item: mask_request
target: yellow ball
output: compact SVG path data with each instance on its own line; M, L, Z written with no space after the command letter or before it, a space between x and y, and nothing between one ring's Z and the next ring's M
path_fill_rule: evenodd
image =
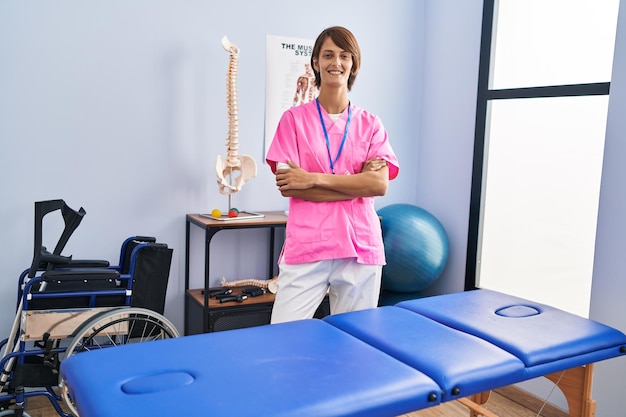
M218 209L213 209L211 213L211 216L218 218L221 217L221 211Z

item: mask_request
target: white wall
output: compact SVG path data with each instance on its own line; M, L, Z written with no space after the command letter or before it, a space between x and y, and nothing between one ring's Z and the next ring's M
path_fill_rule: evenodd
M419 160L428 156L418 152L420 103L425 35L425 1L399 0L390 3L374 0L320 1L307 8L286 0L217 2L193 0L112 0L108 1L36 0L28 2L0 1L0 178L0 217L3 227L0 236L0 339L6 336L13 316L18 274L30 264L33 247L33 202L61 197L73 208L85 207L87 215L67 246L66 253L79 258L102 258L116 262L121 241L132 234L151 235L175 248L165 313L181 330L183 324L184 234L186 213L203 212L227 205L227 197L218 193L214 170L217 155L225 156L227 125L225 82L228 58L219 41L225 35L241 49L239 64L240 153L254 156L260 174L233 197L234 206L249 210L283 210L288 204L275 190L273 177L263 161L265 85L265 38L266 34L313 38L325 27L339 23L353 30L363 51L363 66L351 95L353 102L378 114L386 125L402 167L400 177L392 183L388 195L378 200L378 207L397 202L415 202ZM259 230L250 235L226 234L213 242L213 279L266 278L265 235ZM194 277L200 286L202 267Z
M424 62L424 73L418 156L418 169L416 181L416 204L430 211L442 222L448 234L450 247L448 263L440 279L425 291L430 294L448 293L462 291L464 286L470 194L471 186L479 56L482 18L482 0L461 1L457 0L442 0L426 2L426 40Z
M626 298L626 196L624 185L626 177L626 165L623 160L626 153L625 133L626 129L626 61L626 2L621 1L619 14L609 106L607 129L597 231L590 317L626 332L626 314L623 309ZM596 417L607 417L624 416L624 398L626 398L626 384L624 380L626 373L626 357L599 363L595 365L593 397L597 402Z

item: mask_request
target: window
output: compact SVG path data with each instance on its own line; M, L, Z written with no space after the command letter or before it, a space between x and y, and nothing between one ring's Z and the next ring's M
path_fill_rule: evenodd
M608 100L619 0L586 1L580 0L486 0L484 4L482 41L468 248L466 287L490 288L549 304L584 316L588 315Z

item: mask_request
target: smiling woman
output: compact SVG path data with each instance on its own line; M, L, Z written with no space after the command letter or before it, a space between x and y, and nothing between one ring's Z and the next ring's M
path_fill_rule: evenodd
M379 118L351 103L347 93L353 88L361 63L361 51L353 34L344 27L329 27L319 34L312 50L311 63L319 93L318 99L289 109L282 116L267 155L267 162L276 177L276 186L283 197L289 198L289 220L287 224L285 243L279 262L278 289L272 313L272 323L311 318L328 292L332 314L373 307L378 303L382 269L385 259L380 223L374 207L374 197L385 195L390 180L398 175L398 161L389 143L387 134Z

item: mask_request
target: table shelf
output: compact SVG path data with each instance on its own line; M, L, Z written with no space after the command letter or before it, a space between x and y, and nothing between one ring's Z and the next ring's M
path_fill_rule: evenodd
M253 309L260 310L263 317L271 313L271 306L273 302L273 295L268 293L258 297L250 297L242 303L232 302L221 304L208 297L208 291L202 291L210 289L210 258L211 242L217 233L221 231L265 228L270 230L268 255L269 265L267 279L273 277L277 262L275 250L276 229L285 229L287 221L287 217L283 211L256 212L263 217L227 220L217 220L202 214L186 214L185 277L185 323L184 334L203 333L213 331L215 327L211 321L213 313L222 314L226 310L238 309L237 313ZM190 239L191 227L197 227L204 230L204 288L190 289Z

